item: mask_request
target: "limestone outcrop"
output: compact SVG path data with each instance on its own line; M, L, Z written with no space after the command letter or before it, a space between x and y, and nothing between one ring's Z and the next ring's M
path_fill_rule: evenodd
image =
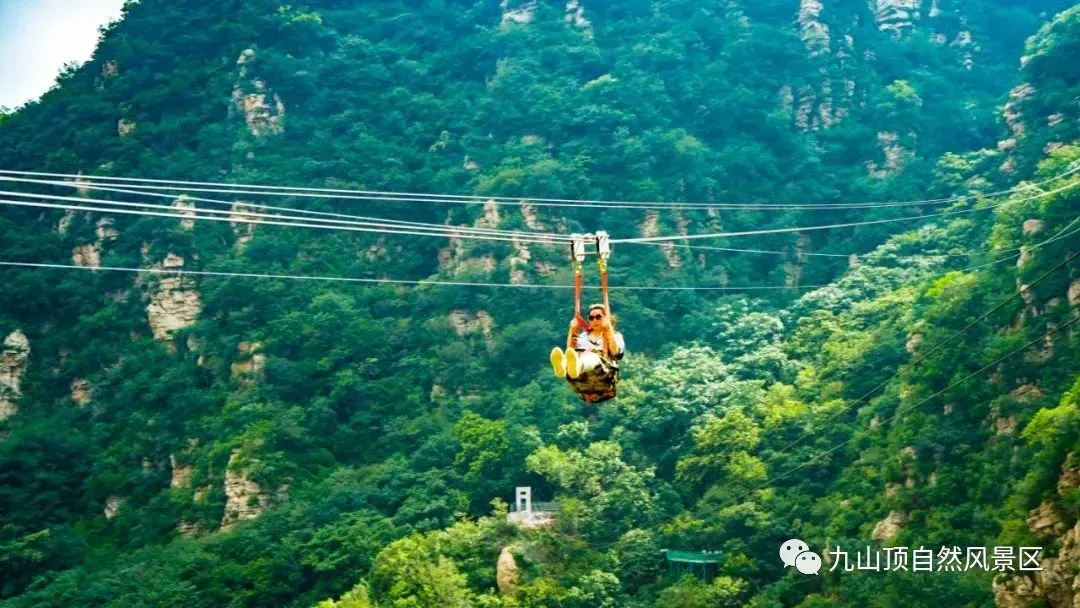
M507 596L512 596L516 594L518 588L520 573L513 554L510 547L503 547L498 558L496 567L497 571L496 580L500 593Z
M108 242L116 239L119 233L114 226L114 218L100 218L95 226L95 234L96 238L94 242L78 244L72 249L72 262L78 266L92 268L100 268L103 248ZM67 234L76 216L76 212L70 211L61 218L57 229L60 234ZM88 213L83 217L89 217Z
M642 225L641 231L641 235L646 238L656 237L660 234L659 223L659 213L656 211L649 211ZM663 243L660 248L668 263L668 266L673 269L678 269L683 266L683 262L673 243Z
M173 332L190 326L197 320L202 308L201 295L191 278L163 273L158 283L151 292L150 301L147 307L148 320L155 339L162 341L171 341ZM181 270L185 263L184 258L170 253L158 267L168 270Z
M876 23L880 31L889 32L898 38L912 28L919 19L922 0L871 0L871 6L873 10Z
M915 333L910 335L905 345L906 351L910 354L914 353L919 346L924 340L924 334L920 333Z
M531 252L528 247L527 243L515 237L512 240L513 252L509 258L510 272L510 284L526 284L528 281L526 273L531 257Z
M90 382L85 379L75 379L71 384L71 397L73 402L80 406L84 406L90 403L93 398L93 388Z
M109 496L105 502L103 511L107 520L111 520L115 517L117 512L123 504L124 502L123 498L116 496Z
M189 488L194 469L193 465L187 464L182 464L177 461L176 455L172 454L170 456L171 473L170 488Z
M893 510L882 520L876 523L871 535L872 539L881 542L886 542L890 541L897 536L909 520L908 516L902 512Z
M286 110L284 102L279 95L271 90L265 81L257 77L248 78L257 55L253 49L246 49L239 56L236 63L238 67L238 78L233 90L232 99L235 108L242 112L250 133L257 138L262 138L283 133Z
M1040 219L1028 219L1023 222L1022 227L1022 231L1025 236L1035 235L1041 233L1045 228L1045 221Z
M534 18L537 6L535 0L530 0L526 2L520 2L516 0L502 0L500 6L502 10L501 26L505 28L515 24L520 25L528 24L532 22Z
M1080 604L1080 527L1080 521L1068 530L1055 509L1056 503L1064 494L1080 485L1080 467L1069 466L1075 456L1071 454L1067 458L1057 485L1057 495L1046 500L1030 512L1027 521L1030 530L1048 543L1057 536L1058 554L1052 557L1040 555L1039 563L1041 571L1018 573L1013 576L1002 575L995 578L993 585L995 604L1000 608L1025 608L1030 605L1041 605L1053 608L1072 608Z
M224 482L226 501L225 511L221 523L222 530L229 530L236 522L257 518L269 505L269 498L263 491L257 483L250 479L244 471L240 470L235 463L240 450L234 450L231 455L227 467Z
M0 420L4 420L17 413L16 401L21 395L21 383L27 371L31 349L29 340L21 331L15 330L5 337L0 355Z
M884 163L880 165L872 161L867 164L869 173L873 178L884 178L897 174L903 167L907 150L900 142L899 134L892 132L879 132L876 137L884 159Z
M236 238L235 247L238 252L243 252L253 237L256 224L244 220L257 219L251 214L258 210L241 202L237 202L231 206L229 215L232 228Z
M569 24L574 26L588 33L591 33L591 23L585 15L585 7L580 0L569 0L566 5L565 21Z
M798 18L801 39L805 45L810 56L814 57L829 53L830 42L829 29L827 25L820 21L820 17L823 6L821 0L801 0Z
M95 243L86 243L75 246L72 252L72 263L79 267L99 268L101 264L101 249L99 245Z
M177 210L175 214L191 219L184 219L180 220L180 227L184 230L192 230L194 227L196 214L195 213L196 207L194 202L189 199L186 195L180 195L171 205Z
M268 356L261 352L262 344L258 342L241 342L238 346L239 360L230 365L231 379L246 385L254 384L257 380L262 378Z
M497 268L496 260L493 254L474 255L470 256L463 239L454 235L448 239L448 246L440 250L438 257L440 267L449 271L456 275L470 272L491 273ZM487 229L498 228L502 220L499 204L493 200L489 200L484 203L483 214L473 222L473 227ZM451 234L459 234L454 228L450 227ZM520 247L515 247L520 255Z
M451 324L458 336L463 337L470 335L479 334L489 341L492 337L493 319L487 312L482 310L475 313L465 310L458 309L450 312L448 316Z
M1003 109L1003 115L1011 137L998 143L998 149L1003 152L1010 153L1016 149L1021 138L1023 138L1027 130L1027 125L1021 109L1027 99L1037 91L1030 83L1023 83L1011 89L1008 100ZM1015 158L1009 153L1001 167L1002 172L1014 173L1016 165Z

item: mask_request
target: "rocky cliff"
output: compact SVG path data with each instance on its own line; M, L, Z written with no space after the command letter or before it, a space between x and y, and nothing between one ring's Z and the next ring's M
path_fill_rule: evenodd
M15 330L6 336L0 350L0 421L18 413L17 401L21 394L21 384L28 368L30 356L30 343L27 337L20 330Z

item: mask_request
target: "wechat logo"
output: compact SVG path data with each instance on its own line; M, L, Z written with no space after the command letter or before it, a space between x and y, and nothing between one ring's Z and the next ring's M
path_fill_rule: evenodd
M794 566L798 571L804 574L818 574L821 567L821 557L815 553L810 551L808 545L804 542L798 539L790 539L782 544L779 550L779 555L786 568Z

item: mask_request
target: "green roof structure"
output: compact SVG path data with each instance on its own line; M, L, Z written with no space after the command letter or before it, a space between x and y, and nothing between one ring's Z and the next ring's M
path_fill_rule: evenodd
M669 573L679 576L688 573L700 577L707 582L711 581L717 574L722 558L722 551L685 551L665 549L664 553L669 567Z

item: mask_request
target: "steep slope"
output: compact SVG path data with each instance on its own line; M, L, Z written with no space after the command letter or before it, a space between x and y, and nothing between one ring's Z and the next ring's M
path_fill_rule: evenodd
M643 247L619 249L614 279L623 285L808 285L843 276L836 285L801 297L787 289L770 301L655 292L619 292L614 303L634 351L623 399L585 423L579 404L539 364L565 327L567 297L543 291L346 288L326 284L14 269L0 269L0 532L0 596L13 605L306 605L344 593L368 573L375 601L424 597L425 589L394 590L399 578L446 583L445 597L479 600L496 586L495 564L502 548L521 541L518 590L585 606L609 597L646 604L710 593L734 602L788 593L771 557L781 525L801 518L810 538L829 528L853 536L896 509L916 531L926 521L900 497L865 495L852 516L825 509L859 476L852 459L832 461L820 479L782 499L714 508L763 468L773 474L801 455L769 454L799 429L903 362L904 323L939 318L925 282L968 257L911 260L907 255L965 252L991 235L998 251L1038 238L1018 232L1026 219L1041 219L1045 235L1063 227L1070 198L1001 213L998 225L975 219L892 236L911 225L760 239L754 246L789 252L775 257ZM1032 89L1007 107L1008 133L996 127L994 110L1013 81L1022 40L1037 28L1042 10L987 0L951 4L735 2L718 9L691 2L314 2L302 7L263 2L173 3L142 0L105 33L94 60L63 75L55 91L0 121L0 168L357 188L590 198L831 202L987 191L1032 172L1049 144L1075 141L1074 73L1060 71L1074 35L1056 30L1031 42L1024 77ZM408 239L4 207L0 214L0 259L105 266L523 282L567 282L562 251L518 244L476 245L423 238ZM618 235L880 219L903 210L648 214L487 205L453 209L369 202L363 213L401 219L535 230L607 229ZM548 538L521 537L495 520L443 529L524 483L562 495L581 520ZM736 559L719 590L667 585L646 557L658 544L719 546ZM1013 276L981 275L939 283L936 291L967 297L1008 292ZM805 253L867 251L883 246L856 269ZM1063 311L1047 297L1021 329L1026 335ZM356 203L297 199L282 204L357 213ZM1057 146L1038 176L1060 173L1075 150ZM1062 392L1065 363L1038 387L1051 402ZM1035 276L1049 262L1036 253L1022 275ZM1066 362L1070 341L1061 341L1050 359ZM745 444L726 439L731 428L748 430ZM235 201L233 220L251 211L247 199ZM608 471L619 483L609 487L590 477ZM841 425L821 445L851 432ZM726 418L736 403L751 413ZM988 598L988 580L972 596ZM999 532L987 522L979 539ZM177 209L193 205L177 192Z
M1080 317L1080 284L1075 235L1080 199L1072 190L1027 202L1030 191L997 210L990 245L1001 262L988 269L942 274L940 264L901 257L907 247L969 239L976 222L956 220L893 239L834 285L803 297L785 311L771 315L727 303L716 308L717 348L681 348L659 362L639 360L622 398L595 423L566 424L526 460L530 468L550 481L572 520L558 524L563 551L536 549L553 543L547 534L501 535L498 542L532 552L529 574L518 579L515 593L470 598L476 605L541 605L556 598L567 605L713 606L936 606L940 604L1071 607L1075 602L1077 449L1076 398L1078 334L1074 324ZM1001 572L966 566L932 566L930 572L893 572L856 567L856 553L868 547L932 548L959 547L962 561L967 547L1040 547L1041 572ZM1045 66L1064 66L1079 35L1080 9L1065 12L1029 42L1024 77L1034 84L1028 107L1075 117L1076 74L1054 70L1052 79L1040 75ZM1080 159L1076 135L1034 113L1034 130L1020 133L1016 148L971 155L976 159L1010 153L1022 164L1024 150L1036 150L1043 176L1057 175ZM482 547L461 528L449 528L443 545L432 535L416 544L394 543L375 562L393 557L412 568L441 559L439 566L476 574L455 543ZM722 550L728 559L711 585L662 578L656 552L672 547ZM439 591L441 599L455 597L423 575L406 587L388 586L395 573L375 568L361 587L370 606ZM781 567L775 547L796 536L826 557L824 575L812 578ZM490 587L464 579L451 589L461 598ZM1006 362L977 373L1002 355L1034 343ZM850 570L829 553L842 548L850 554ZM1047 128L1062 145L1044 146ZM486 560L495 562L494 542L487 543ZM1042 244L1059 233L1071 237Z
M598 4L454 2L426 4L422 12L398 3L314 4L303 10L262 2L196 7L132 5L126 19L105 36L93 61L62 78L63 87L8 120L0 163L7 167L253 181L562 197L720 201L825 201L925 197L934 162L944 152L989 147L996 137L994 107L1017 62L1022 39L1035 30L1038 11L1003 2L941 3L882 2L790 3L775 0L711 9L684 2ZM735 213L720 220L692 214L683 225L688 230L808 221L809 217ZM880 231L863 235L830 235L812 245L868 249L880 241ZM738 275L782 266L782 260L719 261L713 264ZM640 214L614 214L604 219L613 234L635 234L643 228ZM419 210L381 204L375 209L444 221L443 209ZM795 251L793 237L775 237L770 244ZM829 266L806 273L808 283L829 276ZM77 116L62 117L60 107L78 108ZM675 230L678 218L667 218L662 228ZM589 214L570 214L592 228Z

